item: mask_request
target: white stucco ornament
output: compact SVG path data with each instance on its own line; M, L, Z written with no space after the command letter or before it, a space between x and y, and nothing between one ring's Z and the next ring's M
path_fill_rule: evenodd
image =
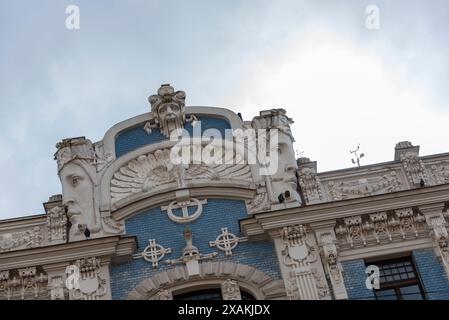
M203 204L207 204L207 199L199 200L195 198L191 198L183 201L174 200L167 206L162 206L160 210L167 211L168 218L174 222L179 223L188 223L193 221L199 218L203 211ZM183 215L178 215L173 212L174 209L180 209ZM196 207L195 211L191 215L189 212L189 207Z

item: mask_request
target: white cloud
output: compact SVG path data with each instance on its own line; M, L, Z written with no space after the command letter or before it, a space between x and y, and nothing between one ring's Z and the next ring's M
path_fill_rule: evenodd
M318 161L318 167L320 171L344 168L351 165L349 150L361 142L361 150L368 156L362 160L362 164L389 161L393 160L395 142L409 140L416 144L421 144L424 153L435 153L448 151L447 141L440 139L446 136L449 114L429 104L431 100L427 93L407 80L403 67L387 67L378 56L348 38L343 37L322 26L313 25L298 37L292 38L290 46L273 50L269 56L262 57L250 65L244 74L249 75L236 86L233 93L223 104L237 105L245 109L246 114L255 114L262 109L281 107L287 109L288 115L294 119L293 132L295 136L297 149L305 152L306 156Z

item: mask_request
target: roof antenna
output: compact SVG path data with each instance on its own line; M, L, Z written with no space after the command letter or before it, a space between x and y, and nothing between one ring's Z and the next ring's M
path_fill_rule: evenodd
M359 143L356 149L352 151L350 151L351 154L355 154L355 161L354 158L351 158L351 160L353 164L357 164L360 168L360 159L364 157L366 155L363 153L362 152L359 156L358 153L357 153L360 147L360 143Z

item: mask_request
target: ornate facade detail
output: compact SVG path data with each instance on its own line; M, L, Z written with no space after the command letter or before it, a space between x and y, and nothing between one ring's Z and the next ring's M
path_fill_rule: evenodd
M205 163L198 164L190 163L185 165L181 164L174 164L171 160L171 149L161 149L148 154L139 156L137 159L132 160L115 172L111 184L111 195L113 203L119 200L138 193L151 191L159 186L165 185L171 183L176 183L178 187L185 187L187 182L192 180L201 179L217 180L226 179L244 181L250 183L252 179L250 168L240 156L236 155L232 162L225 158L225 152L222 153L222 161L217 161L209 165Z
M103 143L102 141L94 144L94 150L95 154L97 171L99 172L105 168L109 164L114 160L114 155L108 152L105 152Z
M221 284L222 296L223 300L242 300L240 289L240 288L237 281L229 279L228 279Z
M186 228L184 231L184 238L186 242L186 246L184 247L182 255L179 259L167 260L165 262L171 265L181 264L185 264L187 268L188 273L190 276L199 274L199 261L208 260L213 258L218 254L215 252L207 254L201 254L198 249L198 248L193 245L192 238L192 231Z
M96 158L92 142L84 137L77 138L64 139L60 142L56 144L57 151L54 156L54 157L57 162L58 172L64 167L64 165L76 159L81 160L86 160L90 162L95 162Z
M50 294L51 300L65 300L65 285L63 277L60 275L56 275L58 276L52 276L50 280L48 282L48 289L50 290Z
M171 269L162 271L148 278L143 280L128 294L127 299L138 300L143 300L152 299L161 291L165 291L172 292L178 286L185 287L186 284L195 284L204 280L208 282L215 281L214 283L221 285L225 279L238 279L239 285L246 284L250 286L255 291L249 292L259 299L286 299L286 294L283 280L275 280L267 274L249 265L227 261L211 262L213 261L205 261L200 264L200 270L199 275L189 275L186 265L177 266ZM164 279L162 284L160 279Z
M279 109L274 109L261 111L259 116L253 118L252 124L253 128L260 129L276 129L283 133L287 134L294 142L294 138L291 129L290 125L294 123L294 121L286 115L286 110L281 108L277 108Z
M42 231L40 227L36 226L31 230L17 232L11 233L0 234L0 252L15 250L28 248L39 247L41 244L43 239L42 235Z
M428 224L431 229L431 232L438 255L443 263L446 273L449 277L449 234L447 228L448 224L442 214L437 214L428 217Z
M156 95L151 95L148 99L151 105L151 109L152 119L145 124L144 129L148 134L151 134L153 128L159 128L162 134L168 138L170 137L171 132L178 129L182 129L185 123L197 120L197 118L193 115L185 115L185 98L186 96L184 91L174 91L174 88L167 84L162 84Z
M402 238L405 239L407 234L413 233L417 238L419 235L419 227L423 225L426 221L424 216L419 213L415 215L412 208L404 208L402 209L395 210L396 215L399 220L399 229L402 235ZM389 223L394 225L394 222Z
M331 280L332 284L339 285L342 283L343 279L340 265L338 261L338 253L332 233L325 233L321 235L321 247L323 258L323 263L325 264L325 268L329 275Z
M295 226L283 227L281 234L281 239L284 245L284 249L282 250L283 260L282 262L291 269L289 277L286 281L287 294L290 299L298 297L301 300L317 300L326 296L328 291L327 285L321 281L320 276L317 272L316 268L311 264L316 261L315 249L307 243L308 235L308 227L301 225L293 225Z
M65 212L65 208L61 206L55 206L47 211L47 222L48 236L49 242L65 242L67 239L67 217Z
M62 200L62 205L67 208L67 216L71 224L68 237L70 241L84 240L87 237L97 237L101 229L101 221L98 203L99 199L98 178L96 163L96 155L91 141L82 137L77 138L65 139L56 145L57 149L55 156L58 166L58 173L62 186L63 193Z
M218 235L215 241L210 241L209 244L210 247L216 247L220 250L224 252L226 256L232 255L232 250L234 250L237 246L239 242L242 242L247 241L247 237L238 237L233 234L229 232L227 228L222 228L221 230L221 234Z
M106 295L107 288L106 285L106 281L101 275L102 268L100 263L100 259L94 257L79 259L73 264L78 267L80 273L79 280L79 288L70 290L71 298L75 300L99 300L102 296Z
M442 184L449 183L449 164L447 161L445 164L439 165L433 165L430 167L431 171L431 174L436 184Z
M412 208L404 208L402 209L394 210L394 212L382 212L370 214L362 216L355 216L343 219L342 223L335 229L339 242L344 248L370 245L416 238L420 236L424 236L427 231L424 225L425 220L424 216L419 213L414 213Z
M257 193L255 197L253 199L246 202L248 211L248 213L255 213L263 211L266 211L271 209L271 205L269 200L268 193L264 191L260 193Z
M151 298L151 300L173 300L172 292L165 289L162 289Z
M172 222L181 223L188 223L192 222L200 217L203 211L203 204L207 204L207 199L201 200L194 198L191 198L180 201L178 200L173 201L167 206L162 206L161 209L163 211L167 211L167 215ZM181 216L176 215L172 210L179 209L183 212ZM196 207L194 214L189 214L188 207Z
M341 200L351 198L362 197L376 194L393 192L401 190L401 182L398 178L396 172L392 171L390 174L386 174L381 177L372 178L355 180L356 181L344 181L336 182L332 181L328 182L329 192L333 200Z
M136 255L135 257L138 258L142 258L147 261L151 263L153 268L157 268L158 266L158 262L164 258L166 254L172 253L171 252L171 248L165 248L161 245L157 244L155 239L150 239L148 244L144 249L142 253Z
M41 296L41 298L46 298L47 294L46 287L47 289L47 275L38 271L38 268L34 267L26 267L13 270L0 271L0 296L2 295L7 299L36 299Z
M124 226L123 222L117 221L113 219L110 213L110 211L106 211L101 213L102 224L105 231L115 234L118 233L122 233L124 230Z
M319 179L314 169L306 167L298 171L298 181L301 187L306 203L311 203L322 199L322 192Z
M405 171L411 187L419 187L423 185L426 185L428 180L425 168L423 163L420 159L418 154L414 152L407 152L404 154L402 154L400 158L402 162Z

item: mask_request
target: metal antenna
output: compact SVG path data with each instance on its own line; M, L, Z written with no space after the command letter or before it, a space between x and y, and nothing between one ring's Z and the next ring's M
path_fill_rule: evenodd
M296 156L301 157L302 157L304 156L304 152L306 151L302 151L296 150Z
M356 149L352 151L350 151L351 154L355 154L355 156L356 160L355 161L352 157L351 160L353 164L357 164L360 168L360 159L364 157L365 156L364 153L362 153L359 155L357 154L359 153L357 153L360 147L360 143L359 143Z

